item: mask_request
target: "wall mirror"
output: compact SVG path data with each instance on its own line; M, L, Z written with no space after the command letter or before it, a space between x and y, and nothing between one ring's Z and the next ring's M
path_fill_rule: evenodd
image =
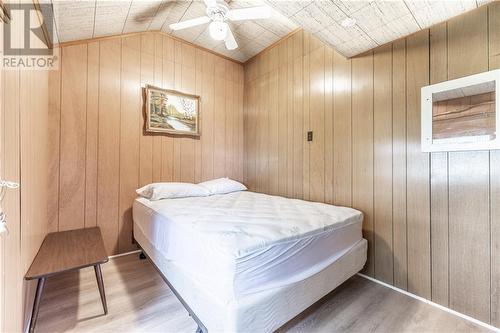
M443 151L455 151L500 149L500 139L498 131L500 127L500 94L499 90L500 80L500 70L495 70L427 86L422 88L422 151L426 152Z

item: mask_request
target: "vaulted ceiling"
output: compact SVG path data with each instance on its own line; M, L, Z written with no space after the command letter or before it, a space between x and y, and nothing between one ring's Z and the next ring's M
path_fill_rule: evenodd
M279 11L306 30L312 33L321 40L331 45L339 52L348 57L353 56L421 30L492 1L490 0L471 1L455 0L440 1L428 0L413 0L397 1L393 0L375 1L350 1L342 0L320 1L291 1L269 0L272 5ZM348 17L355 19L356 23L353 27L345 27L340 23Z
M54 37L55 43L134 32L160 30L195 44L242 62L256 54L271 44L277 41L299 26L274 10L270 19L254 21L242 21L229 23L239 46L237 50L230 51L225 48L223 41L215 41L209 36L207 24L175 32L169 29L169 24L206 15L206 7L203 1L134 0L130 1L120 0L111 1L107 0L77 1L52 0L55 29ZM238 8L262 5L264 1L244 1L236 0L228 3L228 8ZM47 22L53 14L43 9Z
M208 24L177 31L169 30L169 24L205 15L205 5L203 1L137 0L87 0L79 1L57 0L41 0L41 4L53 4L42 8L46 22L53 22L54 32L54 43L85 39L134 32L160 30L192 43L239 61L244 62L278 40L300 27L310 32L345 56L350 57L425 28L485 4L493 0L405 1L367 1L325 0L318 1L304 0L291 1L273 0L225 0L230 9L256 6L267 4L272 8L272 16L268 19L232 22L230 26L240 47L231 51L226 49L223 41L214 41L208 33ZM353 18L356 22L352 27L344 27L341 22L347 18Z

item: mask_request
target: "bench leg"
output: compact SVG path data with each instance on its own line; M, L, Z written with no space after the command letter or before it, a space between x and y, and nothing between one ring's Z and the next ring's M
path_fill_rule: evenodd
M45 283L47 278L46 277L38 278L38 282L32 311L29 329L29 333L33 333L36 323L39 311L42 296Z
M103 307L105 316L108 312L106 299L104 285L103 281L101 268L100 265L95 265L94 268L97 282Z

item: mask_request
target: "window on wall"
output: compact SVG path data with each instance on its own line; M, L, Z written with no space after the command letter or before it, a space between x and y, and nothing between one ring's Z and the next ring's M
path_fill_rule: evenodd
M500 127L499 111L499 94L500 70L495 70L433 85L422 88L422 150L425 152L494 149L500 149L500 139L497 132Z

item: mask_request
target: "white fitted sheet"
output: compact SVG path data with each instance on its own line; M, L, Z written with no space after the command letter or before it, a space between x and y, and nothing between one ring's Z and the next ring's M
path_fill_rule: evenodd
M288 285L308 278L332 264L361 240L362 214L358 211L349 208L289 199L246 191L214 196L153 201L142 198L136 199L133 210L134 230L139 229L153 246L165 258L183 270L199 285L211 285L206 291L223 304L227 304L235 299L254 293Z
M222 304L218 298L209 294L210 285L201 285L194 281L190 275L162 255L145 236L139 228L134 228L134 237L160 272L164 276L210 332L273 332L306 309L362 269L366 261L367 253L367 241L363 238L351 249L328 267L306 279L281 287L259 292L236 299L231 300L228 304Z

